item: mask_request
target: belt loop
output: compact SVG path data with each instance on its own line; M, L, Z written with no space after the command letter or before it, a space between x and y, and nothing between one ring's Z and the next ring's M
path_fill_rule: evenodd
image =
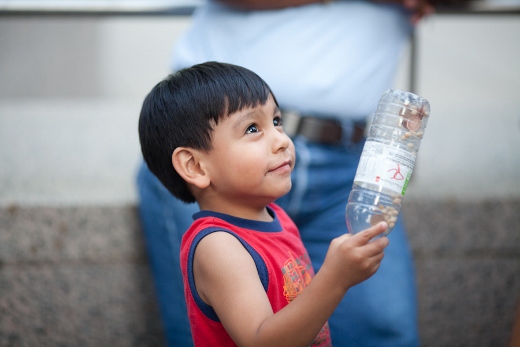
M354 132L353 136L351 137L351 141L356 144L362 141L367 135L367 131L368 127L367 124L367 120L365 119L366 120L353 122Z
M341 122L342 130L343 130L341 142L347 146L352 146L357 144L362 141L365 135L365 131L366 121L360 120L355 121L351 120L342 119Z

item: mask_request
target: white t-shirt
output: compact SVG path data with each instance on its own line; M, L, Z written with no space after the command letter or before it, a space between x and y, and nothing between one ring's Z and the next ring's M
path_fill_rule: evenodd
M191 26L175 46L171 64L174 70L207 61L218 61L241 65L254 71L269 84L281 107L321 116L360 120L371 114L384 91L391 87L402 51L410 36L411 28L407 15L402 8L394 5L382 5L361 1L338 1L327 4L316 4L269 11L244 11L234 10L209 0L195 11Z

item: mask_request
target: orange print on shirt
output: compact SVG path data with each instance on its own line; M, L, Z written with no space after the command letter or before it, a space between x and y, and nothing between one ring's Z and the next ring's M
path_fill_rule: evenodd
M312 278L312 275L310 271L310 261L308 256L302 256L299 258L295 258L289 251L290 258L285 261L284 266L281 270L284 278L284 295L289 302L302 292L305 287L309 284Z

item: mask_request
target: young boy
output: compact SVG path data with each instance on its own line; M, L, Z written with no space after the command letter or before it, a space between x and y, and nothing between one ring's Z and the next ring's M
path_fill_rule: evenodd
M291 189L291 173L295 160L294 146L290 138L284 134L282 117L275 98L267 84L253 72L238 66L214 62L209 62L178 71L156 85L145 99L139 121L139 135L144 158L150 169L175 196L187 203L197 202L202 210L194 216L194 222L182 239L181 262L189 318L195 346L331 346L327 320L349 288L373 275L379 267L388 239L384 237L368 242L387 229L387 224L381 223L353 236L346 234L332 241L321 269L315 276L311 263L295 225L285 213L273 202Z

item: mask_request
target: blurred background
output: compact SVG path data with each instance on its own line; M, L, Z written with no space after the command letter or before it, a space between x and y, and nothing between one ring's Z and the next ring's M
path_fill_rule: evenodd
M171 48L180 34L189 26L191 10L197 1L0 1L0 346L164 346L162 331L136 209L135 177L140 155L136 123L145 94L169 72ZM520 1L469 1L464 7L448 3L419 24L403 59L394 87L415 92L431 101L431 115L402 211L415 255L418 278L421 340L424 346L507 346L520 296Z

